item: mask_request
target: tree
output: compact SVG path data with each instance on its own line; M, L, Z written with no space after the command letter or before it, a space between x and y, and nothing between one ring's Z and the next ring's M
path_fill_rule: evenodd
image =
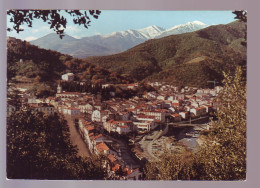
M232 13L236 15L235 19L237 19L243 22L247 22L247 11L243 10L236 10L232 12ZM247 31L245 34L245 39L244 37L245 41L242 41L241 44L245 46L247 46Z
M243 10L236 10L232 12L232 13L236 15L235 19L238 19L244 22L247 22L247 11Z
M234 73L224 74L225 79L223 80L224 88L217 98L221 102L220 110L216 113L218 120L212 124L212 128L203 147L201 149L197 156L198 160L200 160L200 166L203 166L205 173L205 179L220 180L244 180L246 177L246 79L242 76L243 74L241 67L238 67Z
M61 11L62 10L8 10L7 13L10 17L10 22L13 23L13 29L18 33L22 31L21 25L25 24L29 27L32 27L33 21L33 20L37 19L46 22L50 25L50 29L53 29L61 38L65 35L63 34L67 24L67 20L63 15ZM64 13L69 15L74 18L73 19L74 24L81 25L83 25L87 29L90 25L91 20L89 16L91 16L96 19L97 19L101 12L102 11L96 10L91 10L87 11L75 10L64 10ZM7 31L12 31L12 29L7 27Z
M65 119L56 114L53 116L46 116L41 113L28 110L24 111L19 111L11 115L7 122L7 177L11 179L103 179L105 175L105 170L99 167L101 158L97 156L93 156L93 158L83 158L78 156L76 147L72 145L70 139L69 128Z

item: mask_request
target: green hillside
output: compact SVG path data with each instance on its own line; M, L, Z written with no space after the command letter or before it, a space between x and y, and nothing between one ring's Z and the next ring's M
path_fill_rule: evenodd
M73 72L76 76L76 81L84 81L90 84L115 83L127 83L131 82L131 80L112 71L91 64L81 59L74 58L68 55L65 55L55 51L42 49L27 42L11 37L9 37L7 41L7 72L8 82L14 82L29 83L34 86L33 89L37 96L47 96L55 94L58 80L60 80L62 74L69 72Z
M195 86L202 87L206 87L208 79L222 81L222 71L233 70L236 64L245 64L246 60L246 47L240 44L245 38L246 27L245 23L237 21L226 25L221 25L211 26L201 30L194 32L170 36L159 39L150 40L124 52L119 54L107 56L86 58L85 60L92 64L98 65L106 69L110 69L119 73L127 75L139 81L143 80L166 81L172 82L176 84Z

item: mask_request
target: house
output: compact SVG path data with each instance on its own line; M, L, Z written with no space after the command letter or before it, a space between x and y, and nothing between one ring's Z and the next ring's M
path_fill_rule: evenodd
M170 95L167 100L172 101L172 103L175 99L175 96L174 95Z
M144 121L140 121L138 122L133 122L133 123L137 128L138 130L142 130L149 131L155 128L157 124L154 122Z
M136 89L134 88L138 87L138 83L133 83L135 84L126 84L128 90L129 89Z
M176 110L172 107L168 109L170 112L174 113Z
M156 92L148 92L147 95L148 98L154 98L154 100L157 96Z
M213 107L210 105L205 105L201 106L206 108L206 112L209 113L213 111Z
M207 114L206 109L205 107L196 107L198 108L194 108L190 109L190 112L194 114L195 116L199 116L206 115Z
M141 180L143 175L142 171L141 173L139 169L139 168L134 169L126 168L122 171L126 172L125 180L126 179L127 180Z
M115 127L113 122L115 121L112 119L111 120L104 122L103 125L104 129L108 131L110 134L111 131L115 131L116 129L116 125Z
M150 116L155 116L155 120L156 119L162 122L163 123L165 122L165 118L166 112L168 110L160 109L154 109L156 110L147 111L149 110L140 111L140 113Z
M172 102L169 100L165 100L163 105L164 106L162 107L167 109L171 107Z
M118 161L117 156L113 155L114 154L109 154L107 157L110 162L114 164Z
M46 98L46 103L50 104L54 106L57 104L56 98L54 97L50 97Z
M184 100L185 99L185 95L183 94L176 94L175 97L176 100Z
M173 102L172 105L173 108L179 108L180 104L179 102Z
M76 116L80 115L80 109L79 108L69 107L68 108L64 108L63 110L63 114L66 114L72 116Z
M122 134L126 134L131 132L130 127L126 125L122 125L124 126L117 126L116 131L117 132L121 135Z
M129 114L138 114L137 109L133 108L127 108L129 109L125 109L129 112L131 113Z
M29 96L27 103L32 104L34 104L39 103L38 99L34 96L30 97Z
M141 114L139 115L134 116L135 120L133 123L137 128L137 129L141 130L145 130L149 131L154 129L159 125L156 122L156 118L157 117L153 116L144 115Z
M95 150L96 145L105 141L107 139L103 136L105 135L100 134L93 132L95 133L90 133L89 135L88 142L89 148L91 152L94 152Z
M97 154L101 154L101 153L106 155L113 154L111 155L116 155L117 157L117 152L113 151L105 142L100 142L102 143L98 143L95 148L95 153Z
M91 104L87 103L80 103L78 106L79 110L80 108L81 113L85 113L92 114L94 108Z
M191 105L197 108L198 106L199 108L199 102L195 101L191 102Z
M68 81L73 81L74 79L74 74L72 73L65 73L67 74L63 74L61 78L63 79L61 80Z
M102 122L102 118L107 115L109 114L109 112L107 109L106 111L102 110L94 110L91 116L92 121L95 122Z
M119 117L120 120L123 121L128 121L131 115L131 112L127 111L125 112L120 112L118 113Z
M188 118L188 114L189 116L188 112L179 112L179 115L181 115L182 119L187 120Z
M181 121L182 116L179 114L176 113L171 115L173 118L175 122L177 122Z
M102 89L107 88L111 86L110 84L102 84Z
M157 100L165 100L169 97L166 95L159 95L158 97L157 95Z
M139 114L137 115L134 116L134 117L136 121L155 121L156 117L155 119L155 116L152 116Z
M10 104L8 104L7 107L7 116L9 116L16 111L16 107Z
M135 128L132 121L116 121L112 119L108 121L103 124L105 131L106 129L109 133L112 132L118 132L120 134L126 134L135 130Z
M79 132L84 139L85 140L87 139L89 132L90 131L94 130L94 125L93 127L92 122L86 121L84 119L80 118L78 122L79 128Z
M54 106L52 105L50 105L46 103L38 103L36 104L29 104L30 109L34 111L40 112L44 112L42 113L49 115L54 115Z

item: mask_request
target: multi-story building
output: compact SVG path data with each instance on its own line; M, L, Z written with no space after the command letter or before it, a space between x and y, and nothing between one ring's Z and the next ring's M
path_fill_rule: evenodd
M156 110L147 111L149 110L140 111L141 114L144 114L150 116L155 116L155 120L156 119L163 123L165 122L165 118L166 112L168 110L160 109L154 109Z
M62 75L62 80L67 81L73 81L74 79L74 74L72 73L67 73Z
M32 111L43 112L45 114L50 115L54 115L54 106L52 105L50 105L46 103L37 103L35 104L29 104L30 109L34 110Z

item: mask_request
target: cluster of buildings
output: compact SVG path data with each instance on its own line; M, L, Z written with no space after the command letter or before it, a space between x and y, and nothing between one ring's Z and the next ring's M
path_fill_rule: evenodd
M90 121L95 122L102 126L107 132L116 132L119 134L127 134L133 132L146 131L150 131L156 128L160 124L168 122L177 122L187 120L190 118L194 118L207 115L209 113L215 108L215 97L222 88L218 86L213 89L199 89L190 87L180 88L170 85L158 83L149 83L158 90L144 93L142 98L137 97L137 96L128 100L124 99L115 98L105 101L101 101L101 97L91 94L75 92L69 92L63 91L60 83L57 88L57 92L55 97L49 97L45 99L37 99L32 96L25 96L23 97L27 105L32 109L36 111L43 112L48 115L52 115L56 111L62 114L70 116L74 118L83 117L87 117ZM11 114L16 108L12 105L8 105L8 114ZM132 85L136 87L133 83Z
M126 163L122 157L122 153L120 145L115 139L112 139L106 135L101 133L101 131L97 129L97 128L96 124L91 121L89 121L84 118L79 118L78 125L79 132L87 145L91 153L94 154L98 155L102 154L108 157L107 158L107 159L103 165L106 166L108 177L108 178L113 179L137 180L139 180L143 178L143 174L139 169L138 167L134 167L130 164Z
M21 94L22 102L33 110L42 112L48 115L52 115L57 112L78 120L78 128L81 135L91 152L97 154L105 154L109 159L107 163L110 175L116 178L135 179L142 179L142 173L138 168L132 168L122 160L120 148L116 142L105 136L114 133L121 135L125 135L133 133L147 133L155 129L161 124L169 122L178 122L206 115L214 109L214 100L221 88L218 86L213 89L199 89L191 87L179 88L171 85L155 82L156 83L148 83L157 90L150 92L145 92L142 97L134 97L130 99L113 98L106 101L102 101L100 96L87 93L71 92L67 92L63 90L60 84L58 86L56 96L43 99L38 99L25 93ZM62 76L62 80L69 81L73 80L74 76L71 72ZM8 105L8 116L16 110L14 105ZM128 89L138 87L138 84L121 85ZM117 176L119 171L125 175Z

